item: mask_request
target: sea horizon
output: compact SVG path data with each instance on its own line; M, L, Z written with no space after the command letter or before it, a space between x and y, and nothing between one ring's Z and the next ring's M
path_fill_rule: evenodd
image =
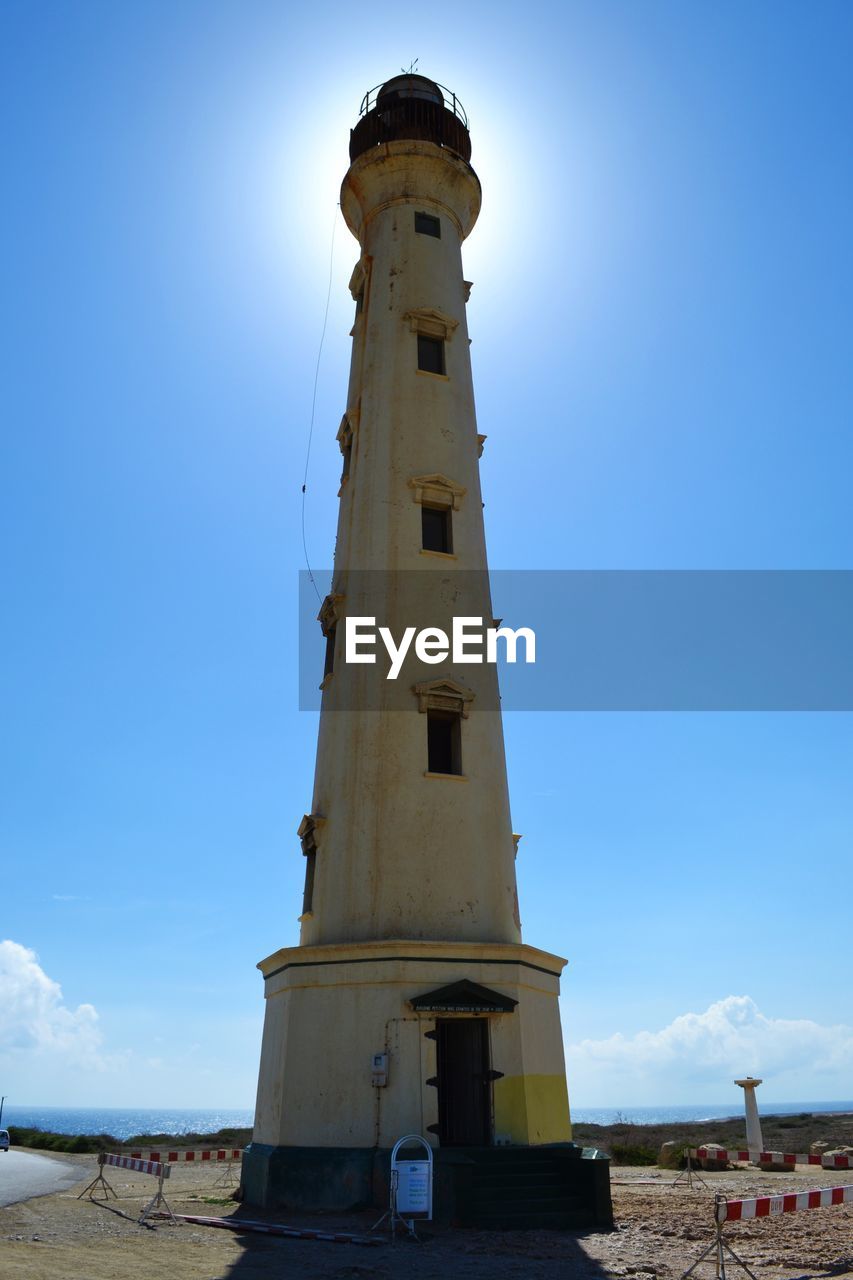
M179 1136L189 1133L212 1134L224 1128L251 1128L254 1120L254 1108L79 1107L29 1106L6 1104L2 1113L2 1126L7 1127L35 1128L69 1135L102 1133L123 1141L146 1133ZM596 1107L580 1106L571 1109L574 1124L610 1125L617 1123L660 1124L732 1119L744 1115L735 1102L648 1106ZM853 1099L826 1101L767 1102L759 1111L763 1116L814 1113L853 1112Z

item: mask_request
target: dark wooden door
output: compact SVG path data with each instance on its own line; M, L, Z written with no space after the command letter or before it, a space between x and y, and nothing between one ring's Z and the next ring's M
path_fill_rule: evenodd
M478 1146L491 1144L491 1098L490 1094L488 1024L485 1018L450 1018L436 1020L439 1121L439 1141L441 1146Z

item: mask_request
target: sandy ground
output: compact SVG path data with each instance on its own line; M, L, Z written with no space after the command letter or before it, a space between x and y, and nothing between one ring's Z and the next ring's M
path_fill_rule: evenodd
M612 1168L616 1228L612 1231L576 1234L543 1231L494 1233L424 1226L420 1244L403 1240L371 1247L250 1235L190 1225L138 1225L138 1214L157 1186L153 1179L114 1169L104 1170L120 1198L106 1204L76 1197L97 1169L94 1156L65 1156L79 1168L81 1183L71 1190L0 1210L0 1275L3 1280L150 1280L152 1274L186 1280L267 1280L290 1276L306 1280L457 1280L563 1280L631 1277L635 1280L677 1280L712 1238L712 1194L703 1188L672 1187L674 1174L653 1169ZM728 1226L725 1237L761 1280L836 1280L853 1276L853 1204ZM216 1184L223 1171L209 1166L176 1165L165 1187L173 1211L211 1216L265 1217L255 1210L242 1210L230 1197L232 1188ZM853 1174L805 1169L773 1176L749 1169L704 1175L711 1187L733 1197L853 1183ZM367 1232L376 1214L364 1215L267 1215L290 1226ZM695 1275L713 1277L713 1263L705 1263ZM731 1277L745 1275L732 1266L726 1270Z

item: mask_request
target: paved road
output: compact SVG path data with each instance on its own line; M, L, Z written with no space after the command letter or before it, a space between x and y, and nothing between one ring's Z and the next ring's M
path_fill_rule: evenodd
M85 1177L85 1169L78 1164L70 1164L14 1148L4 1153L0 1151L0 1206L5 1206L35 1197L54 1193L71 1187Z

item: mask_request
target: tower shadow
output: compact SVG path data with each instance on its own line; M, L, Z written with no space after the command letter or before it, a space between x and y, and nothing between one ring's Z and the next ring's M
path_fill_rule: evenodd
M335 1243L331 1241L235 1232L243 1253L214 1280L267 1280L271 1277L303 1277L307 1280L347 1280L373 1276L378 1280L530 1280L608 1280L609 1272L592 1256L585 1243L599 1238L599 1233L541 1230L499 1232L439 1226L428 1222L419 1229L417 1242L399 1235L393 1243L386 1233L380 1244ZM362 1214L330 1215L280 1214L277 1222L305 1230L369 1235L377 1211ZM233 1219L274 1221L256 1210L240 1208Z

